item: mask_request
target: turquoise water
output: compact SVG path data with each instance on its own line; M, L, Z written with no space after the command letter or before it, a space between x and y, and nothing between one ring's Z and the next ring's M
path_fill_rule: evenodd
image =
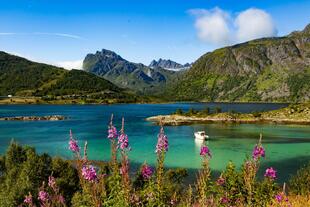
M28 122L14 121L0 121L0 153L3 154L12 138L23 144L34 146L41 153L46 152L52 155L56 155L71 159L71 154L67 149L69 134L69 129L72 129L80 144L87 140L89 144L89 159L108 160L110 153L109 142L106 138L107 134L107 127L111 113L114 113L116 127L120 125L121 116L125 116L125 130L129 137L131 146L130 158L132 162L138 164L146 161L151 164L156 163L156 157L154 152L159 128L152 123L144 121L146 117L161 114L168 114L179 108L186 110L192 107L196 109L202 109L208 106L212 108L219 106L225 111L232 110L242 112L260 111L284 107L286 104L205 104L179 103L175 104L128 104L106 105L0 105L0 117L8 116L33 115L63 115L70 118L66 121L32 121ZM257 141L260 133L264 133L263 143L266 149L266 156L261 167L273 166L278 169L280 179L286 178L310 158L310 126L263 124L219 124L209 124L185 126L173 126L165 127L165 131L169 138L169 152L167 153L166 166L171 167L184 167L192 169L200 168L200 161L199 153L200 143L195 142L193 135L194 131L205 130L212 139L208 143L212 151L213 156L211 162L211 166L214 171L221 171L230 160L240 166L246 155L250 155L253 147Z

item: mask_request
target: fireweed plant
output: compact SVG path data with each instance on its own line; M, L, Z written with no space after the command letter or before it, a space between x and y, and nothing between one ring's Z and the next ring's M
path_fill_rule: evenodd
M290 207L291 205L286 194L284 184L283 191L279 189L275 182L278 172L272 166L265 169L263 179L257 179L258 170L262 159L266 156L265 150L262 144L262 135L254 148L251 157L247 157L239 172L231 161L217 179L212 179L210 164L213 154L206 142L203 142L199 154L202 167L198 172L196 181L194 185L189 185L187 189L185 185L178 183L180 179L180 174L173 174L171 170L165 170L164 165L165 157L169 147L168 138L161 123L155 149L155 153L157 157L157 163L154 169L145 162L138 171L135 180L130 175L128 154L131 149L128 137L125 131L125 126L124 119L122 119L122 126L119 132L113 124L113 116L112 114L108 130L107 140L110 140L111 148L111 160L102 168L98 162L88 160L87 153L87 141L84 145L83 155L81 155L81 150L79 143L70 129L69 145L68 148L73 154L74 158L72 165L78 170L79 184L80 188L74 195L71 202L73 206L88 206L92 207L125 206L195 206L199 207L208 206L215 207L219 206L228 207L232 206L236 207L251 206L281 206ZM23 202L20 206L41 207L54 207L66 206L64 198L57 184L57 179L51 175L48 179L48 186L43 182L42 186L38 189L38 195L29 194L25 196ZM118 161L118 153L121 161Z

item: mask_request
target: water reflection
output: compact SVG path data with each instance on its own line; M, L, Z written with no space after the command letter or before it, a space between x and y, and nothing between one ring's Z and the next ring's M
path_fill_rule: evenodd
M206 141L199 139L194 139L195 141L195 146L200 150L201 147L204 142L205 142L206 145L209 145L209 140L204 140Z

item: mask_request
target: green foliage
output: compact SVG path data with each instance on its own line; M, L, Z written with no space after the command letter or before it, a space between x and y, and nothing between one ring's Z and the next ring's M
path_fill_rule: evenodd
M159 162L160 178L160 183L158 183L158 172L155 173L150 180L145 180L141 175L141 171L137 172L136 180L128 187L131 194L129 201L124 198L122 179L122 175L117 171L113 171L111 165L99 162L95 162L99 169L97 176L101 178L95 182L89 182L83 179L79 179L77 171L75 167L89 162L84 160L80 164L78 159L74 168L72 163L58 158L52 158L46 154L38 155L32 147L23 147L14 142L12 142L4 156L0 157L0 206L11 207L20 205L23 201L24 197L29 191L35 198L43 181L47 182L48 176L52 174L56 178L57 186L59 186L61 194L65 195L68 206L79 207L84 207L99 206L94 200L94 191L99 197L100 206L169 206L173 205L178 206L192 206L198 203L201 205L212 206L269 206L273 201L275 196L280 190L274 180L270 178L258 179L256 175L260 164L258 160L246 159L241 170L237 170L233 163L229 162L227 166L218 179L214 179L211 175L211 170L209 167L209 158L203 157L202 168L198 174L197 181L194 191L190 185L187 190L184 185L184 178L188 175L187 170L182 168L165 170L163 166L164 162ZM289 183L289 189L291 193L305 195L309 195L310 171L310 163L298 171L296 176L292 177ZM223 203L223 199L226 199L225 203Z
M15 207L22 203L25 195L29 192L33 195L37 195L39 187L41 186L43 181L47 182L48 176L53 173L57 179L57 181L63 189L60 190L66 195L67 201L69 203L73 192L75 192L78 187L78 178L75 169L66 161L61 161L58 159L53 160L51 157L46 154L38 155L33 148L27 147L23 147L12 141L2 161L2 172L0 186L0 206Z
M215 113L218 114L216 113L221 113L222 111L221 107L217 106L216 108L215 106L214 113Z
M310 89L310 69L307 70L309 71L304 71L300 73L293 74L289 76L287 81L289 89L292 95L291 96L292 101L297 101L303 98L306 92L307 93Z
M252 113L255 118L260 118L262 114L263 113L255 111Z
M167 170L166 175L169 181L173 183L181 184L183 182L184 178L188 176L188 173L186 169L182 168L178 168L176 169L171 169Z
M177 115L183 115L183 110L181 109L177 109L175 113Z
M308 195L310 192L310 187L309 189L310 183L310 161L308 164L302 167L297 171L296 175L292 176L289 181L289 188L292 193L299 195Z

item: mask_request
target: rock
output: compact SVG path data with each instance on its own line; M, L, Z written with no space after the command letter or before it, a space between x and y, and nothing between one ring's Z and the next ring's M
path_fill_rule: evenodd
M191 64L187 63L183 65L173 61L169 59L168 60L162 59L160 58L158 61L154 60L150 63L149 67L154 68L159 68L157 67L163 68L169 70L182 70L190 68Z

